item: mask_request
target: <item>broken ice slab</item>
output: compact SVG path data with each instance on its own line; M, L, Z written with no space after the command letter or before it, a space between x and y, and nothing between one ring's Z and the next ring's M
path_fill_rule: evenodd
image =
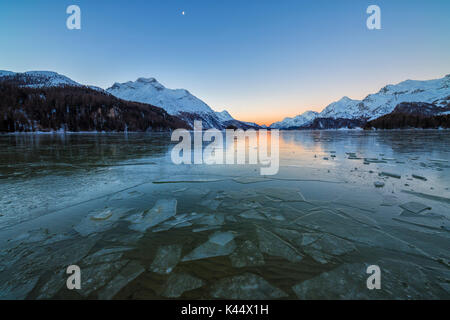
M217 182L224 181L228 179L218 178L206 178L201 176L197 177L193 176L180 176L178 177L164 179L153 181L154 184L183 183L200 183Z
M303 258L301 254L290 244L275 234L262 228L258 226L257 231L259 242L259 248L262 252L267 254L273 256L281 257L291 262L300 262Z
M185 292L197 289L203 286L203 281L195 277L185 273L177 273L171 275L168 279L164 287L163 291L161 295L168 298L178 298Z
M280 221L284 221L286 220L284 216L280 214L279 213L279 209L274 209L267 207L262 208L258 209L258 212L265 216L267 219L272 220Z
M133 249L132 247L113 247L111 248L105 248L98 251L85 257L81 262L82 265L88 265L101 264L110 263L121 259L124 253Z
M385 176L394 178L399 179L401 178L401 175L395 173L387 172L384 171L380 173L379 172L379 176Z
M293 290L299 299L303 300L312 299L366 299L370 295L371 291L367 289L365 278L366 266L361 264L353 264L349 265L344 265L328 272L325 272L317 276L302 282L292 287Z
M265 220L267 219L263 216L263 215L259 213L255 210L254 209L250 209L250 210L245 211L238 215L240 216L247 219Z
M124 209L113 209L107 208L99 211L95 211L89 214L84 218L83 218L79 224L74 227L74 228L80 235L85 236L95 233L102 232L106 231L114 227L117 221L125 214L126 210Z
M303 251L314 259L320 263L325 264L330 262L333 257L341 256L347 254L356 250L354 244L349 241L327 234L318 234L310 233L308 234L302 234Z
M427 181L427 178L424 177L419 175L413 174L412 175L413 178L425 181Z
M224 256L228 255L232 253L236 247L234 240L234 235L230 232L217 232L211 236L209 240L198 247L185 256L183 257L182 261L190 261L204 259L213 257Z
M415 196L431 200L447 203L450 203L450 199L448 198L424 193L406 190L400 190L404 193L410 194Z
M139 263L135 261L130 261L126 266L121 269L120 273L115 276L106 286L101 289L98 295L99 299L103 300L107 300L111 299L121 290L143 273L145 270Z
M248 184L261 182L272 181L272 179L270 179L263 177L238 177L231 179L234 181L243 184Z
M423 215L425 214L414 214L410 213L407 215L403 215L403 213L398 217L392 219L398 221L408 224L429 229L433 229L441 231L445 230L449 231L450 229L449 221L441 215L437 214L432 214L434 213Z
M213 230L220 229L221 226L205 226L207 227L194 228L192 231L195 233L200 232Z
M431 210L432 208L426 205L416 202L409 202L401 205L399 206L403 209L410 212L417 214L422 212L426 210Z
M386 161L384 160L380 160L377 158L364 158L364 161L368 163L386 163Z
M211 294L214 298L227 299L253 300L276 299L283 298L288 296L285 292L271 285L271 284L261 277L251 273L244 273L244 274L222 279L213 284L211 290Z
M381 188L385 186L385 183L381 181L376 181L375 180L374 185L376 188Z
M235 238L235 234L231 232L216 232L209 237L209 241L216 244L223 246L230 242L231 241Z
M214 211L219 207L222 201L216 200L209 199L205 200L204 199L201 203L200 201L200 205L208 208Z
M192 225L192 221L199 219L205 215L201 214L198 214L194 212L190 214L185 214L177 215L171 219L168 220L161 224L157 227L152 230L152 232L156 232L167 231L173 228L180 228L190 226Z
M286 188L265 188L261 190L257 190L258 194L263 194L280 200L289 202L289 201L293 202L298 201L306 201L300 190L296 189Z
M264 265L265 262L263 256L255 244L251 240L246 240L230 255L230 259L233 267L238 268L247 267L251 267Z
M160 246L157 251L156 255L153 262L150 267L150 270L156 273L161 274L169 274L178 263L181 257L182 245L168 245Z
M301 233L297 231L289 229L275 228L274 231L282 238L296 245L297 248L321 264L325 264L331 262L333 258L347 254L356 250L356 247L351 242L326 233Z
M351 300L384 299L435 299L442 296L442 291L434 280L430 279L430 273L426 273L422 267L409 260L403 261L401 260L385 260L373 261L373 264L381 267L381 286L382 290L367 290L367 268L370 264L360 263L344 264L334 269L302 282L291 287L299 299L303 300L310 299L334 299Z
M77 292L84 297L88 297L90 294L106 285L128 262L128 260L122 260L120 261L110 262L102 264L98 264L87 267L82 268L81 289Z
M159 199L151 210L129 216L127 220L131 222L129 228L136 231L145 232L146 230L163 222L174 216L176 213L177 204L177 200L173 199Z
M199 219L194 222L197 224L213 226L219 226L224 224L225 216L225 215L221 213L219 213L215 214L205 215Z
M300 217L295 221L300 227L327 233L352 242L356 244L362 244L374 247L388 248L391 250L417 254L417 250L410 247L407 242L397 238L382 230L372 223L370 225L368 220L364 221L360 218L356 219L352 217L352 213L342 214L338 211L329 209L322 209L310 214Z
M449 160L443 159L429 159L429 161L441 163L445 163L449 162Z

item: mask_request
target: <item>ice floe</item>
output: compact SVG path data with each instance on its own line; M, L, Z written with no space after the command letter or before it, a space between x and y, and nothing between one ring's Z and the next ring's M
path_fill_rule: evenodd
M145 271L141 264L135 261L131 261L124 267L120 271L108 284L99 291L98 295L99 299L106 300L112 299L116 294L131 282L133 281Z
M185 292L197 289L203 286L204 282L200 279L188 274L184 273L175 273L170 276L167 281L164 287L163 291L161 295L168 298L178 298Z
M173 269L178 263L181 257L182 245L173 244L175 245L168 245L160 246L157 251L156 255L150 267L150 271L160 274L167 274L171 273Z
M300 262L303 258L301 254L290 244L275 234L262 228L263 227L257 227L257 231L259 242L259 248L262 252L267 254L273 256L281 257L291 262Z
M146 211L132 215L127 220L131 222L129 228L136 231L144 232L150 228L155 226L167 220L175 215L177 206L177 200L173 199L159 199L156 203L153 208L148 211Z
M244 273L244 274L222 279L213 284L211 290L211 294L214 298L227 299L259 300L268 299L278 299L287 297L287 294L281 290L275 287L261 277L251 273Z
M251 267L264 265L265 261L263 256L256 245L250 240L246 240L240 245L237 248L230 256L230 259L233 267L238 268L247 267Z
M183 257L182 261L190 261L204 259L214 257L222 256L226 256L232 253L236 247L234 240L234 234L227 232L217 232L210 237L208 241L199 246L192 251L190 253Z

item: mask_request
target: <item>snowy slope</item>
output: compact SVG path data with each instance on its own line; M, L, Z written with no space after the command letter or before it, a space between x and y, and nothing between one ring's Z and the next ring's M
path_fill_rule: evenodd
M218 117L221 122L231 121L235 119L227 112L229 111L224 110L220 112L215 112L216 116Z
M450 75L438 79L421 81L415 80L407 80L394 85L387 85L378 92L373 94L370 94L362 100L355 100L345 97L328 105L323 111L313 117L310 121L316 118L371 120L372 120L384 115L391 113L397 105L403 102L421 102L430 103L444 107L450 100ZM277 122L271 125L271 128L283 128L296 127L308 124L305 118L305 113L294 118L286 118L281 122Z
M365 109L361 104L361 100L353 100L345 96L338 101L334 102L330 104L320 113L318 117L323 118L341 118L350 119L359 118L365 113Z
M450 75L448 75L443 78L439 79L425 81L409 80L404 81L396 85L388 85L381 89L378 93L369 95L362 101L366 109L370 119L375 119L381 116L392 112L397 105L402 102L421 102L432 103L438 106L442 105L444 101L449 99L450 93Z
M139 78L135 81L130 81L123 83L116 83L111 87L107 89L107 92L115 96L124 100L148 103L162 108L172 115L177 116L189 123L192 127L194 120L202 120L204 128L213 128L224 129L231 121L238 125L240 122L234 119L226 110L221 112L216 112L212 109L204 102L190 93L187 89L170 89L165 87L154 78Z
M295 127L299 127L307 124L315 119L318 115L318 113L313 111L306 111L306 112L293 118L288 117L283 120L279 122L276 122L270 125L270 128L277 129L285 129Z
M55 72L47 71L30 71L22 73L18 73L7 71L2 70L0 73L0 78L7 77L13 77L18 79L18 80L26 82L26 86L25 84L24 87L33 87L37 88L42 87L63 86L67 85L72 86L83 86L76 82L65 76L59 74Z
M119 98L126 100L147 103L164 108L170 115L175 115L181 112L194 113L204 113L211 114L215 112L205 103L184 89L168 89L161 84L154 78L139 78L133 82L131 81L123 83L116 83L106 91Z

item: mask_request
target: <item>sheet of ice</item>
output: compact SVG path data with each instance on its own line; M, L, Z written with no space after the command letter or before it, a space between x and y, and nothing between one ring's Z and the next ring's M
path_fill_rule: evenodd
M107 284L128 262L128 260L120 260L122 261L109 262L102 264L97 264L87 267L82 268L82 278L81 289L76 291L84 297L88 297L92 293L98 290Z
M368 290L366 285L367 277L366 270L369 265L361 263L345 264L339 267L293 286L293 290L299 299L343 299L347 300L360 299L435 299L443 294L442 290L437 284L432 282L430 278L420 266L408 261L376 261L373 263L382 267L382 290ZM405 285L398 285L400 283Z
M211 257L226 256L230 254L235 250L236 246L234 240L225 241L230 238L228 236L218 235L212 240L216 242L212 242L210 239L195 249L185 256L183 257L182 261L190 261L211 258ZM224 245L218 244L217 242L223 243L223 242L227 243Z
M399 206L402 208L413 213L417 214L427 210L431 210L432 208L428 206L421 203L415 202L409 202L401 205Z
M156 203L153 208L148 211L130 216L127 220L131 222L129 228L136 231L144 232L150 228L155 226L167 220L175 215L177 206L177 200L173 199L159 199Z
M306 201L302 194L300 190L291 189L283 188L266 188L257 192L263 192L264 194L274 198L279 199L283 201Z
M233 267L238 268L259 266L264 265L265 261L263 256L256 245L250 240L246 240L230 255L230 259Z
M267 220L266 217L259 213L255 210L254 209L250 209L250 210L245 211L238 215L241 217L248 219L265 220Z
M235 238L235 234L231 232L216 232L209 237L209 241L215 244L222 245L220 246L224 246L227 244Z
M182 245L164 245L159 247L157 251L156 255L150 267L150 270L156 273L161 274L167 274L171 273L173 269L178 263L181 257Z
M81 235L86 236L95 233L104 232L114 227L118 220L125 214L126 210L122 209L115 209L107 208L92 212L82 219L80 223L73 228Z
M139 263L135 261L130 261L126 266L121 269L120 273L115 276L107 285L100 290L98 295L99 299L105 300L109 300L113 298L116 294L131 282L133 281L145 271L145 269Z
M206 199L208 200L204 200L199 204L210 209L214 211L219 207L222 201L211 199Z
M132 247L113 247L111 248L104 248L96 252L85 257L81 262L82 265L86 265L103 264L110 263L121 259L124 253L133 249Z
M263 227L257 227L257 231L259 242L259 249L264 253L270 255L284 258L291 262L300 262L303 258L301 254L290 244L275 234L262 228Z
M396 173L388 172L384 171L378 174L381 176L385 176L394 178L399 179L401 179L401 175Z
M264 178L266 177L236 177L238 178L233 178L233 181L243 184L249 184L261 182L271 181L273 179Z
M185 273L175 273L170 276L167 281L162 292L162 296L169 298L178 298L185 292L193 290L202 287L204 283L201 279L195 277Z
M259 300L276 299L287 297L287 294L281 290L275 287L261 277L251 273L244 273L244 274L222 279L213 284L211 290L211 294L214 298L225 299Z

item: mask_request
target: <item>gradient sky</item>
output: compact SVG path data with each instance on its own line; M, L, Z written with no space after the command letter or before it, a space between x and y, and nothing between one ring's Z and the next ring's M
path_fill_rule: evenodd
M320 111L327 105L345 95L355 99L360 99L388 84L410 79L427 79L438 78L450 73L450 0L370 0L303 0L109 0L83 1L69 0L1 0L0 5L0 69L21 72L31 70L51 70L65 75L80 83L108 87L115 82L123 82L142 77L155 77L168 88L185 88L218 111L226 108L236 119L267 124L310 110ZM72 4L80 5L82 13L82 30L68 30L66 26L66 7ZM367 30L366 25L366 9L371 3L381 7L382 30Z

